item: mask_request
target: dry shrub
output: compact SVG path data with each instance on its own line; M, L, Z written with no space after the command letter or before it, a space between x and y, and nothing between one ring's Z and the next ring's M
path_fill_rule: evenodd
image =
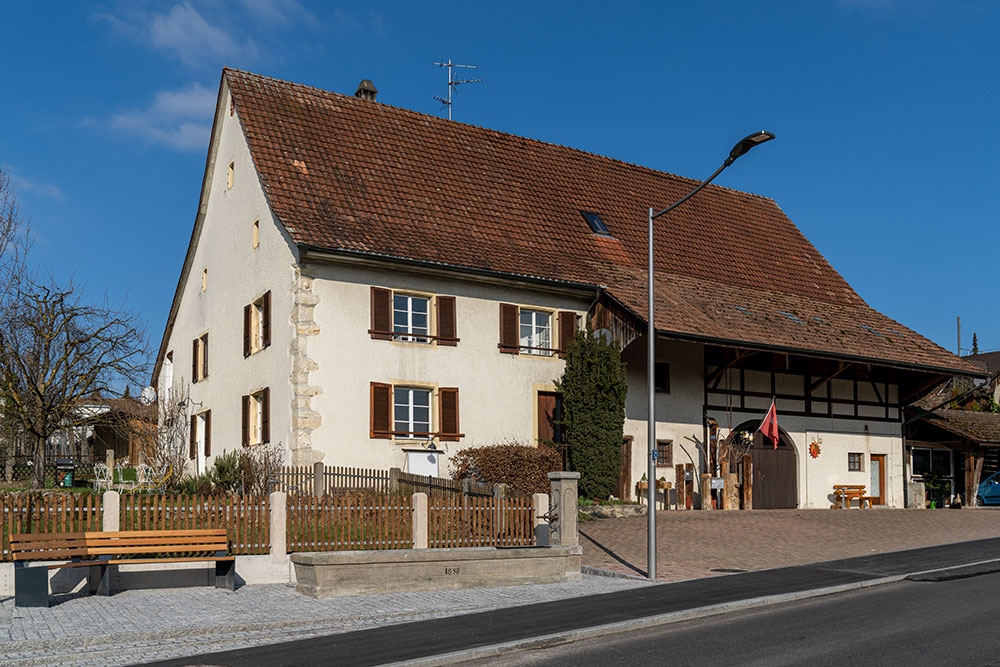
M562 470L562 457L558 451L543 444L537 447L510 441L497 444L463 449L451 458L451 472L453 480L470 478L484 484L505 483L516 492L528 494L549 492L550 484L547 473Z

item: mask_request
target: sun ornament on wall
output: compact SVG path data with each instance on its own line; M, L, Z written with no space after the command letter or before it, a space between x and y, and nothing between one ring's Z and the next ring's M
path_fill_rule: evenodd
M818 458L821 452L821 448L819 442L814 441L809 444L809 452L810 456L814 459Z

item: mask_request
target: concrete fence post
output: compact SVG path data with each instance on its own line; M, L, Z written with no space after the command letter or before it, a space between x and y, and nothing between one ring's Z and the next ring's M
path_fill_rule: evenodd
M550 522L550 543L555 546L575 546L579 544L578 527L578 482L580 478L580 472L558 471L548 473L550 484L551 514L553 518Z
M116 491L109 490L104 492L102 505L103 511L102 531L107 532L116 532L120 530L120 494Z
M321 462L318 461L313 464L313 496L316 498L322 498L325 491L325 465Z
M413 548L418 549L427 549L429 544L428 535L428 498L426 494L421 492L417 492L412 495L412 526Z
M287 556L286 526L287 514L287 494L281 490L269 494L269 531L270 553L273 560L283 561Z
M535 540L535 546L548 546L550 541L549 538L549 525L547 515L549 508L549 494L537 493L532 495L532 521L533 533Z
M395 467L389 469L389 493L399 493L399 476L401 472L400 468Z

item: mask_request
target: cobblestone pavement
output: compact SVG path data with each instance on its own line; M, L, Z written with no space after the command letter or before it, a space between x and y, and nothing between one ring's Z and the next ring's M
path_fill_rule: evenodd
M1000 512L992 507L960 510L757 510L749 512L731 511L658 511L657 516L657 575L660 580L673 581L716 575L728 572L771 568L1000 536ZM647 545L646 536L647 517L596 520L580 523L583 565L625 573L645 575Z
M234 592L207 587L121 591L108 598L82 594L53 596L51 608L15 608L11 597L0 602L0 663L10 666L45 665L121 665L180 657L392 624L609 592L649 585L641 580L586 575L580 581L555 584L479 589L387 594L316 600L297 594L292 585L247 585Z

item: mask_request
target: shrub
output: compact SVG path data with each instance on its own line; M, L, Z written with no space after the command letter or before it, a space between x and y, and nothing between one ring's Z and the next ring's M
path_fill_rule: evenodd
M617 344L594 337L589 325L587 330L578 332L567 348L566 364L562 378L556 383L563 396L563 417L561 422L565 430L565 439L570 467L581 474L579 495L594 498L606 498L616 492L620 469L622 431L625 415L624 407L627 390L625 370Z
M215 457L213 467L208 475L217 490L225 492L232 492L238 490L241 484L240 465L240 453L235 451L224 453Z
M506 483L515 491L526 494L537 493L547 493L550 488L548 472L562 470L562 461L559 452L552 448L544 445L536 447L511 441L497 444L469 448L461 450L451 458L451 472L453 479L463 479L470 478L484 484Z
M283 447L279 444L260 445L240 450L239 465L239 473L244 494L255 497L264 497L270 492L270 483L271 475L279 471L284 459Z
M183 479L178 486L178 490L182 493L196 495L211 495L214 491L214 483L210 474L202 474L204 475L190 476Z

